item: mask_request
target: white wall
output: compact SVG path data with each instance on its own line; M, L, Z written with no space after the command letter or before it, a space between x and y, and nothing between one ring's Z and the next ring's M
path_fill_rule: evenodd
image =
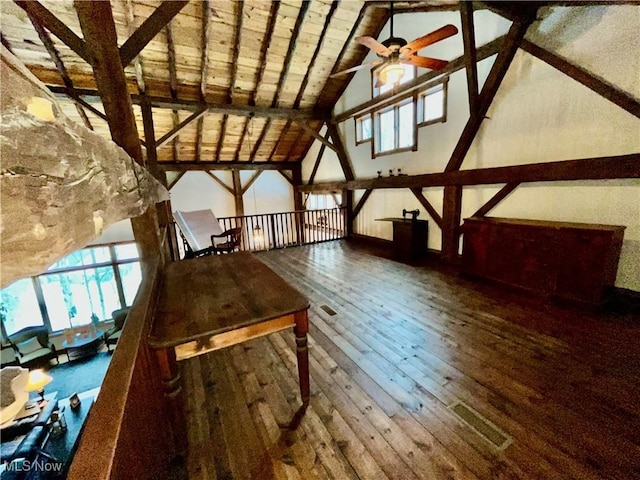
M636 118L543 62L519 50L462 165L463 169L586 158L640 152L640 124ZM544 20L531 26L527 38L606 79L611 83L640 100L640 6L590 6L586 7L552 7L539 11ZM522 185L489 214L495 216L623 225L627 227L616 285L640 291L640 183L634 180L542 183ZM420 128L418 138L418 151L371 159L369 144L355 147L354 124L352 118L340 125L357 178L376 177L376 171L400 168L407 174L431 173L443 170L468 119L468 102L465 71L459 71L450 76L447 123ZM427 215L409 190L375 190L356 219L355 232L391 239L391 227L374 219L388 216L398 216L404 208L419 208L423 219ZM450 22L459 26L459 16L452 13L412 14L411 21L405 25L403 16L396 16L395 34L410 39ZM336 114L370 100L369 71L359 71L334 109ZM508 30L510 23L487 11L474 12L477 45L483 44ZM464 187L462 218L472 214L502 186ZM332 152L324 151L328 166L319 170L316 181L344 179ZM447 40L449 49L438 52L427 49L422 54L451 59L461 55L462 39L460 34ZM438 212L442 213L442 189L428 188L423 191ZM430 222L429 248L440 249L440 233L434 222ZM485 80L495 57L478 64L480 82ZM303 164L303 175L310 170L317 155L310 152ZM383 31L379 40L387 39L388 33Z

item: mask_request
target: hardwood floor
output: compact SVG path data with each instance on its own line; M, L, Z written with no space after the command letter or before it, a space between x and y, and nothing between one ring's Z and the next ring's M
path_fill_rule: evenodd
M428 479L640 479L640 322L634 318L589 315L575 310L564 309L424 267L417 268L377 257L344 241L260 253L259 258L310 299L311 404L299 423L295 415L300 404L293 333L286 331L181 362L185 388L190 452L187 464L190 479ZM461 400L513 440L501 451L460 419L450 407ZM320 307L324 304L337 313L332 316Z

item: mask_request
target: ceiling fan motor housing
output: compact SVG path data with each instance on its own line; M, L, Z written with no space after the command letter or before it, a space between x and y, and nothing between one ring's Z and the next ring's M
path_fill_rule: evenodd
M390 38L382 42L382 46L383 45L388 48L393 52L394 52L398 51L408 43L405 39L398 37L390 37Z

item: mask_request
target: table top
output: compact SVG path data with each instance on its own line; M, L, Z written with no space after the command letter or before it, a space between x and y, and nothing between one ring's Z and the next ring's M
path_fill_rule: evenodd
M154 347L173 347L202 338L270 320L308 309L309 301L252 254L247 251L223 255L215 255L168 263L162 272L158 304L149 339L150 345Z
M415 219L415 220L411 218L393 217L389 217L385 218L379 218L374 220L377 221L388 221L402 223L411 223L424 222L428 222L427 220Z
M95 336L90 334L90 333L86 336L79 334L74 335L72 343L65 340L61 343L63 348L75 348L85 346L102 339L103 335L103 330L96 330Z

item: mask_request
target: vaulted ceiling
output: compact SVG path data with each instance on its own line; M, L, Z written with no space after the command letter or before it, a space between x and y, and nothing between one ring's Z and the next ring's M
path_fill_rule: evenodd
M164 3L151 0L111 0L111 7L129 92L132 97L140 139L145 137L140 105L144 96L151 102L159 162L298 162L303 158L333 106L350 80L350 75L329 79L330 74L359 64L368 51L353 40L363 34L376 37L388 19L388 4L353 0L343 1L328 0L272 2L261 0L229 1L198 1ZM31 72L56 93L66 115L107 137L111 136L92 70L73 36L83 37L73 1L44 0L40 2L0 2L2 43L28 67ZM136 57L124 52L128 47L136 54L134 32L144 30L157 32ZM457 8L455 1L413 2L412 8ZM68 27L71 33L56 24L56 19Z

